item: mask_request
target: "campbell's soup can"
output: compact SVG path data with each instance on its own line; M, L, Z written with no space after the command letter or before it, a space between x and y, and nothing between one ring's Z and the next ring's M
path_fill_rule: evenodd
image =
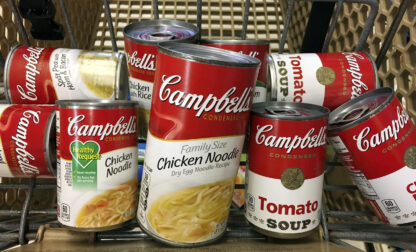
M183 21L173 20L145 20L143 21L135 22L128 25L124 28L124 41L127 58L129 75L129 89L130 99L139 102L139 137L146 138L147 131L148 127L154 80L155 76L156 65L157 45L161 42L166 41L170 41L194 43L199 35L199 29L194 25Z
M248 163L246 179L245 217L255 230L267 236L281 238L300 238L308 235L319 226L322 207L322 198L327 132L329 110L321 106L309 104L304 104L289 102L267 102L253 105L250 121L250 135L248 151Z
M375 64L371 56L363 52L343 52L341 53L316 53L294 54L271 54L269 60L269 72L268 77L271 84L271 100L314 104L326 107L332 110L352 99L379 87L379 83Z
M270 42L266 40L201 40L201 45L209 46L224 49L233 51L248 55L257 58L261 61L261 64L258 75L254 94L253 103L264 102L267 100L267 93L268 89L267 80L267 71L268 59L270 47Z
M365 94L339 107L330 114L329 123L328 139L335 150L362 194L368 200L377 216L383 221L393 224L408 224L416 222L416 164L416 133L415 126L391 88L381 88Z
M0 177L55 177L56 156L55 133L55 105L32 105L24 104L12 105L0 104L0 136L1 140L0 157Z
M116 228L134 218L136 212L138 179L138 163L137 140L138 124L137 120L138 106L136 102L130 101L115 101L105 100L89 101L73 100L71 101L58 101L56 118L57 136L57 209L58 221L66 227L80 231L102 231Z
M18 45L11 50L6 60L4 79L7 100L11 103L20 104L54 104L58 100L65 100L80 99L84 100L97 99L126 99L128 92L128 75L125 54L119 53L86 51L77 49L51 48Z
M155 82L154 96L152 103L148 135L137 216L139 224L144 231L157 240L173 246L196 246L211 243L219 239L225 231L234 188L235 179L239 165L242 148L254 92L255 83L260 63L258 59L231 51L191 44L168 42L159 44Z

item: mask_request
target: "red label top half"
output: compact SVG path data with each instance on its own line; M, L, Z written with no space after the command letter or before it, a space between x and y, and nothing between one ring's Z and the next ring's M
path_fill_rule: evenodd
M279 120L267 118L252 114L250 121L250 132L248 152L248 166L250 170L260 175L271 178L280 179L282 172L288 168L298 168L302 170L306 179L314 178L321 175L324 169L328 120L326 117L321 119L301 121Z
M51 48L46 48L23 46L19 46L13 53L9 62L9 72L7 73L8 77L8 81L7 85L11 103L22 104L54 104L57 98L54 86L51 77L49 65L51 54L55 49Z
M99 153L101 154L115 150L133 146L137 146L138 136L137 109L132 108L120 109L84 109L58 108L60 124L57 135L58 141L58 155L67 160L71 160L70 146L73 141L79 141L84 144L89 141L95 141L99 146Z
M224 49L241 53L254 57L260 60L261 64L258 75L257 80L261 82L265 85L266 85L267 81L267 72L269 49L269 45L267 44L245 44L247 45L241 44L221 44L215 43L211 44L207 43L208 44L203 44L201 45Z
M159 52L157 59L157 67L152 98L151 112L149 124L149 130L152 135L163 139L178 140L241 135L245 134L253 97L256 78L258 71L258 67L233 67L207 64L178 58Z
M375 78L376 74L371 60L365 53L357 52L348 52L344 53L319 53L317 54L321 60L323 66L331 68L335 73L335 79L332 84L325 87L325 94L323 106L324 106L332 110L350 100L376 88L376 80Z
M47 166L45 155L46 151L45 144L49 144L48 138L51 137L49 132L46 131L46 126L52 118L50 116L55 109L55 105L11 105L5 109L1 115L0 124L0 133L3 151L10 170L13 175L17 177L53 176ZM55 148L55 146L50 146L50 148Z
M388 106L366 121L348 129L335 134L340 137L349 152L347 155L350 155L354 163L345 165L353 165L355 169L359 170L365 175L367 179L373 179L385 176L398 170L406 166L404 156L407 149L411 146L416 145L416 130L413 123L396 96Z
M125 44L125 51L127 59L127 63L129 74L132 77L141 80L147 81L153 83L155 74L156 60L156 56L158 52L158 48L156 44L154 45L149 45L136 43L125 38L124 40Z

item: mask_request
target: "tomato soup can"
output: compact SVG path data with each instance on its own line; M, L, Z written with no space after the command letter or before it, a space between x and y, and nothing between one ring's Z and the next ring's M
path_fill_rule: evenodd
M328 139L363 196L368 200L377 216L383 221L392 224L416 224L416 132L414 124L391 88L379 88L352 100L339 107L330 114L329 121Z
M303 104L290 102L267 102L253 105L250 121L250 135L248 151L248 164L246 178L245 217L255 231L271 237L289 239L299 238L309 235L319 226L322 207L322 197L324 173L326 144L329 110L321 106L309 104Z
M332 110L346 102L360 95L379 87L379 82L377 74L377 69L373 60L367 53L361 52L344 52L340 53L316 53L294 54L271 54L269 60L269 73L268 77L271 84L271 99L277 101L284 101L304 103L309 103L324 106Z
M268 59L270 47L270 42L266 40L201 40L201 45L209 46L224 49L233 51L248 55L257 58L261 61L261 64L258 75L254 94L253 103L266 102L267 98L267 92L269 88L267 82L267 73Z
M205 245L219 239L226 230L228 216L234 189L235 178L239 167L242 148L252 102L256 80L260 63L258 59L234 52L205 46L184 43L166 42L159 45L155 81L154 97L152 104L137 217L140 227L154 239L173 246L186 247Z
M128 25L124 28L124 41L127 58L129 75L129 89L130 99L139 102L139 120L140 124L139 131L139 137L146 138L147 131L148 127L154 80L156 67L156 57L158 49L157 45L161 42L166 41L170 41L194 43L199 35L199 30L197 26L183 21L173 20L145 20L143 21L135 22Z
M55 105L39 105L17 104L13 105L7 104L0 104L0 136L1 140L0 157L0 177L55 177L56 172L55 119Z
M138 179L137 124L138 103L131 101L121 101L99 100L95 101L69 100L67 101L57 101L56 125L57 129L57 210L58 220L63 226L80 231L101 231L113 229L121 226L125 223L134 218L136 212Z
M83 100L100 99L127 99L128 91L128 77L126 59L123 53L100 52L80 50L79 49L47 48L18 45L13 48L8 55L6 61L4 75L4 80L6 93L6 97L9 103L20 104L54 104L58 100L68 100L79 99Z

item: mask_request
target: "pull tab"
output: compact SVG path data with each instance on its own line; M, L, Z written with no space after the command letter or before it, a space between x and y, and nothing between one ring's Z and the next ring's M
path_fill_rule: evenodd
M368 105L365 105L364 103L364 105L358 108L356 108L343 115L342 119L337 122L338 123L348 123L356 120L364 116L369 110L369 109Z
M297 111L293 109L288 108L284 108L275 106L271 106L264 109L270 114L274 115L289 116L301 116L301 114Z
M149 35L149 40L158 41L163 41L172 40L175 36L176 35L168 31L163 31L161 32L156 32Z

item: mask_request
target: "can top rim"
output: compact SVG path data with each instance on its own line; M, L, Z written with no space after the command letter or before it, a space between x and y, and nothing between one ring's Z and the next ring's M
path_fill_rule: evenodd
M330 112L326 107L321 106L312 104L304 103L287 102L277 101L279 102L274 101L272 102L267 102L257 103L253 104L252 108L251 113L256 115L272 119L284 120L293 121L306 121L319 119L323 118L327 118Z
M121 108L125 108L138 107L138 102L134 101L122 100L57 100L56 104L58 108L100 108L107 109L117 107Z
M270 43L270 41L266 40L238 40L234 39L228 40L218 40L202 39L204 40L200 40L200 44L216 44L235 45L269 45Z
M373 90L357 97L345 103L334 110L330 113L329 118L329 127L328 131L331 133L334 133L342 131L352 127L365 121L382 110L391 102L394 97L394 91L389 87L384 87Z
M158 45L158 48L160 52L164 53L177 58L186 59L202 63L207 63L207 64L224 66L237 67L245 67L250 68L259 66L261 63L259 59L250 56L227 50L199 45L170 41L168 42L163 42Z

